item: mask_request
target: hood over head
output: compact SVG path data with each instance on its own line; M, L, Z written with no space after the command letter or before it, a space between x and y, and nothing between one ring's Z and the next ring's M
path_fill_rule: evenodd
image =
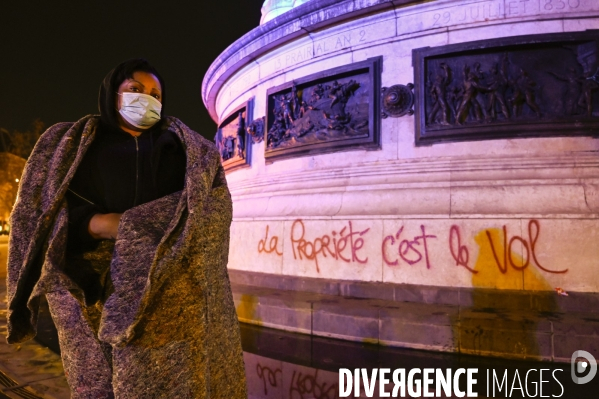
M146 60L141 58L126 60L118 65L106 75L100 87L98 102L98 106L103 124L119 129L119 122L117 104L118 89L122 82L133 77L134 72L142 71L155 75L158 79L161 85L161 101L162 105L161 118L164 118L164 109L166 94L166 89L164 81L156 69Z

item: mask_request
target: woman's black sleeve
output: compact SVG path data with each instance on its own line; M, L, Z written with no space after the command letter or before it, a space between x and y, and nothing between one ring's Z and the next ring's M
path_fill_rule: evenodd
M81 252L93 249L97 242L90 234L88 228L91 218L98 213L102 213L102 209L96 205L88 203L81 199L71 192L67 191L68 213L68 217L69 221L67 247L71 252Z

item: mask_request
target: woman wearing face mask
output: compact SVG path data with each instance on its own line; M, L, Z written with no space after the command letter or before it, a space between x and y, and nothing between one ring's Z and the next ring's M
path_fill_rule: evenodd
M226 269L230 223L232 215L231 202L218 152L214 146L175 118L164 116L165 85L157 71L146 60L136 59L120 64L106 76L101 86L99 100L100 116L87 116L74 123L61 123L50 128L40 139L26 165L11 220L11 236L9 244L8 311L9 343L21 342L34 337L39 297L45 294L58 331L64 368L74 398L242 398L247 396L238 325Z

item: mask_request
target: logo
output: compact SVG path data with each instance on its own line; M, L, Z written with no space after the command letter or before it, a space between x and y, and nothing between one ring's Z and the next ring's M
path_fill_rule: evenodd
M577 350L572 354L571 363L571 374L573 382L577 384L585 384L591 381L595 376L597 372L597 363L595 358L590 353L583 350Z

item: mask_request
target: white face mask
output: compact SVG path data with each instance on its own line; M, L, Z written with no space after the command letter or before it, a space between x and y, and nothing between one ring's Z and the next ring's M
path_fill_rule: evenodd
M148 129L157 123L161 118L161 114L162 104L155 98L149 95L145 94L129 92L121 93L122 100L119 112L124 119L129 123L134 126L141 129Z

